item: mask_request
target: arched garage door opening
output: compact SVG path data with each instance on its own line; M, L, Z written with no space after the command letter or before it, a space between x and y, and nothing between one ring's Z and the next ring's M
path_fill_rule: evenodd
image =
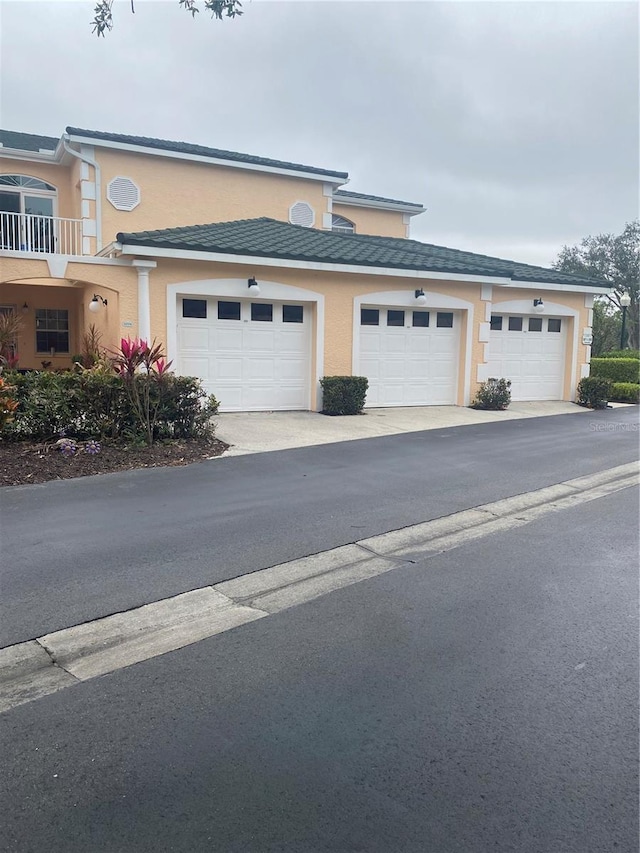
M442 294L425 292L425 305L418 304L413 292L400 291L369 294L354 300L354 373L368 377L369 384L366 407L454 405L458 402L460 375L465 377L465 402L468 394L470 345L469 336L472 325L473 307L466 301ZM460 357L463 350L466 354L464 360Z
M309 291L262 281L259 297L248 297L246 279L238 282L199 282L181 285L168 298L173 305L176 334L173 342L176 370L179 374L199 377L208 393L213 393L219 399L221 411L307 410L312 407L314 382L312 371L314 356L312 349L318 302ZM316 348L315 365L322 363Z

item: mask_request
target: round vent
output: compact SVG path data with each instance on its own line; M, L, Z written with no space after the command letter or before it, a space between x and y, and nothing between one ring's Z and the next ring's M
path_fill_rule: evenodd
M107 187L107 197L110 202L117 210L130 211L137 207L140 202L140 188L129 178L121 176L117 176L110 181Z
M298 201L289 208L289 219L290 223L306 227L311 227L314 225L315 215L313 208L307 203L302 201Z

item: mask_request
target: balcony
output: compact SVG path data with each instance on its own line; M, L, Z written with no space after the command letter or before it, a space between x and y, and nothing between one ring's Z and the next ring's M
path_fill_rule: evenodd
M22 252L39 252L60 255L83 255L83 245L82 220L0 211L0 250Z

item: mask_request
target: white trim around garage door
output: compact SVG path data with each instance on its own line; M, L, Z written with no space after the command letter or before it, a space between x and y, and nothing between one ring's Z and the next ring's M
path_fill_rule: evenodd
M247 278L240 279L216 279L188 281L167 285L167 358L176 364L178 355L177 332L177 301L180 296L200 296L227 297L236 300L246 300L251 298ZM290 301L301 302L315 305L316 320L315 337L315 371L314 382L309 384L310 392L307 408L312 409L313 390L315 389L315 400L320 401L320 379L323 375L324 365L324 295L294 286L259 279L259 300Z
M467 312L467 324L465 344L463 405L469 405L470 401L472 346L473 334L474 308L473 303L450 295L424 290L428 302L423 306L417 305L413 291L388 291L368 293L354 298L352 368L353 375L359 375L360 367L360 309L362 305L376 305L414 309L422 307Z
M569 345L571 362L570 396L575 398L577 377L577 351L579 339L579 312L559 303L549 302L544 299L544 312L538 316L557 316L573 318L573 340L566 339ZM495 302L491 305L491 313L533 315L531 298L507 301ZM490 345L486 343L485 348Z

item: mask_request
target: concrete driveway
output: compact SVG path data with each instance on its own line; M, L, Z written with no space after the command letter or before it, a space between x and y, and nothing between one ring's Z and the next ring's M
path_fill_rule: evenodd
M367 409L363 415L330 417L314 412L270 412L224 413L217 417L217 437L231 446L226 455L240 455L427 430L482 423L565 414L586 415L591 411L568 401L512 403L506 411L481 411L463 407L443 406Z

